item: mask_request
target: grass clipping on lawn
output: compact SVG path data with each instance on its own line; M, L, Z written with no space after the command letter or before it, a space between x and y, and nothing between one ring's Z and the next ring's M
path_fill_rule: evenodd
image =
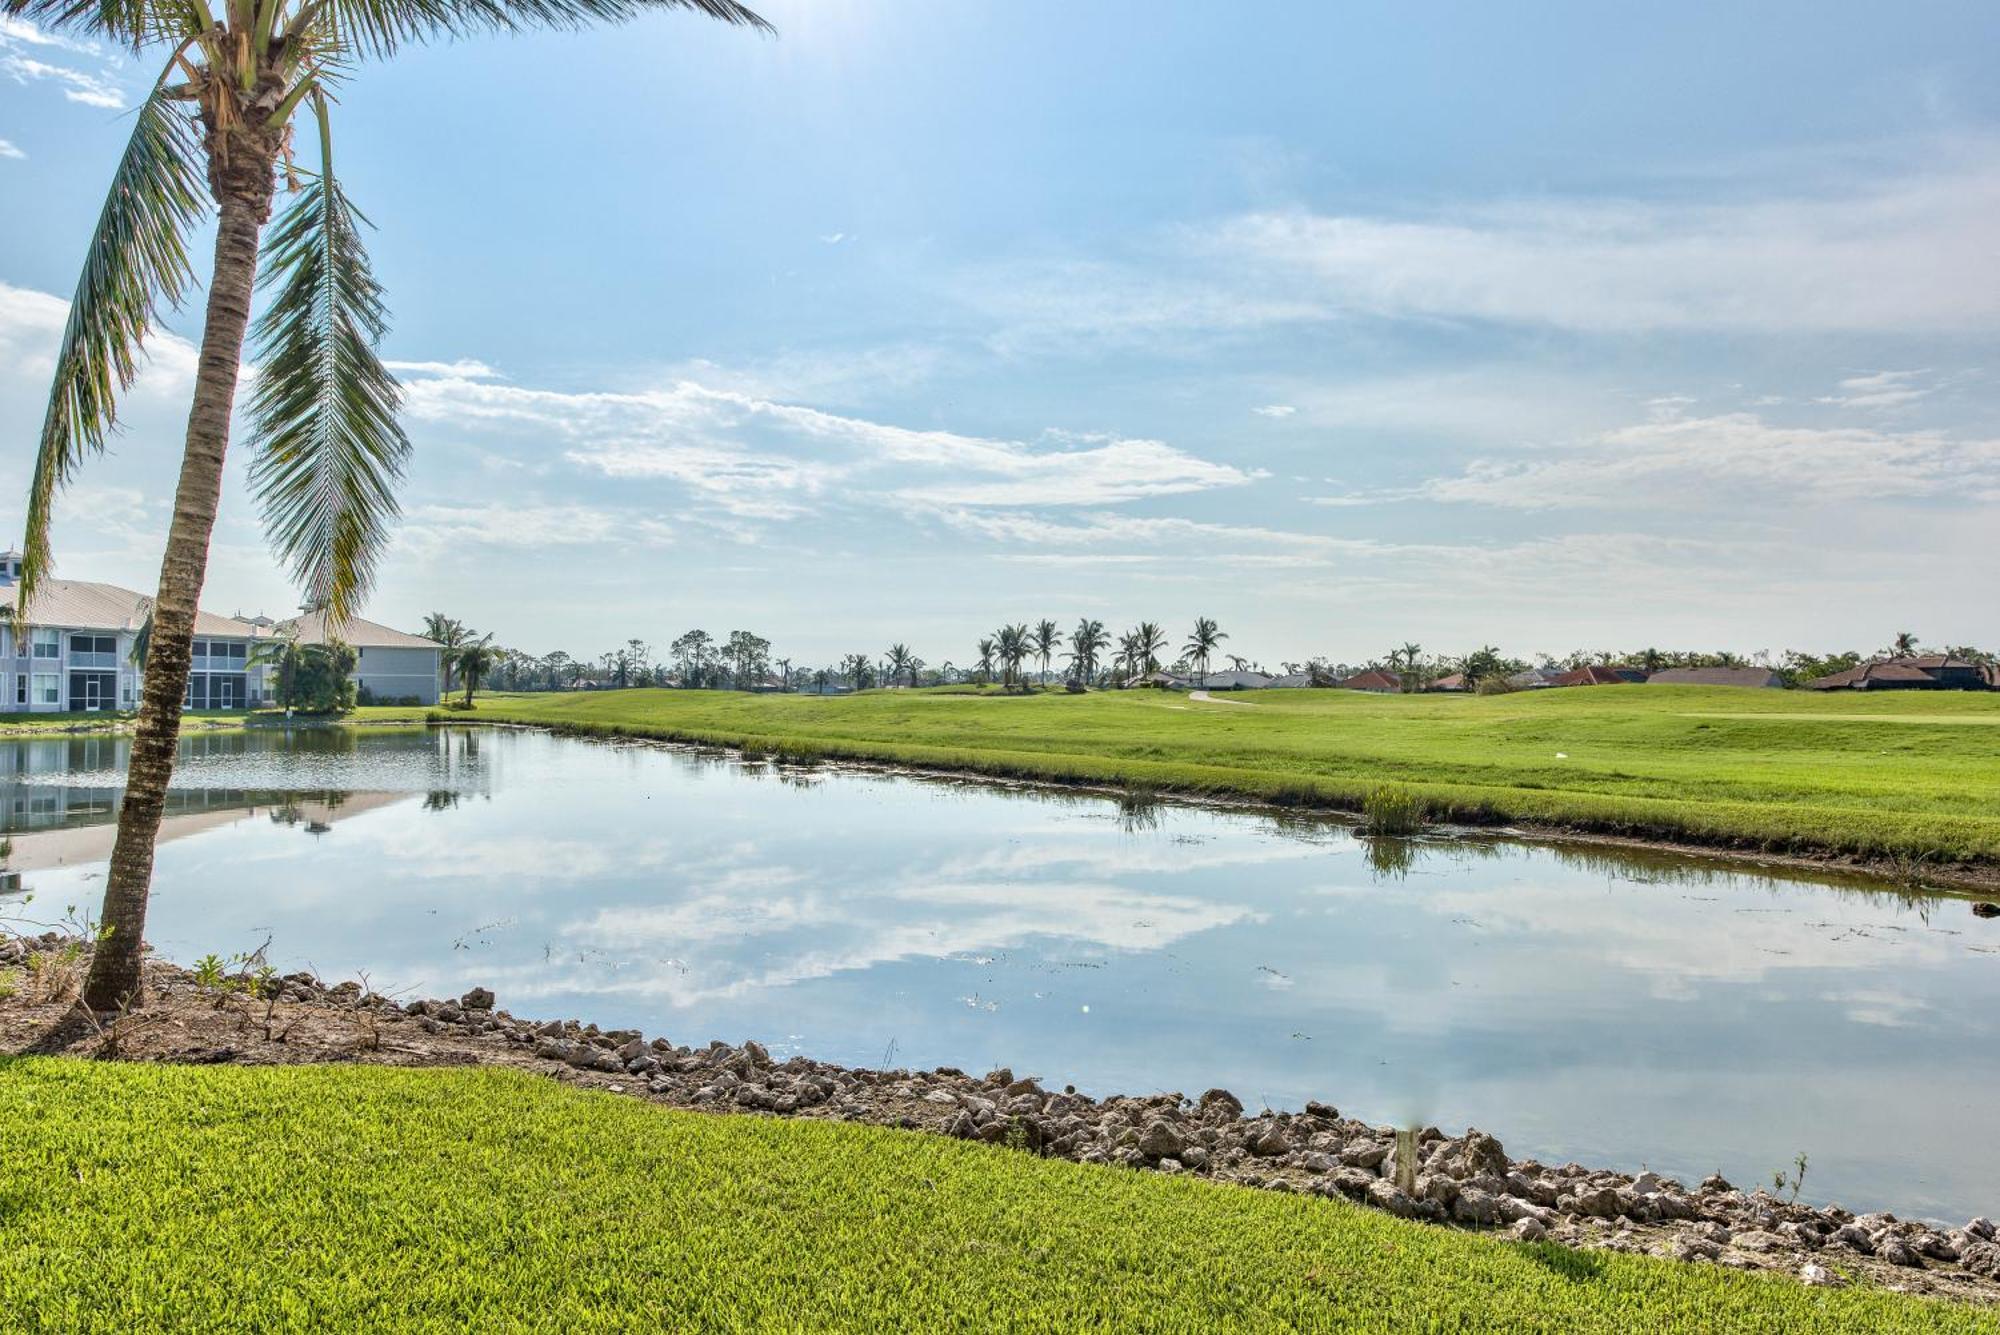
M676 1113L511 1072L363 1067L242 1068L14 1060L0 1067L0 1310L9 1322L50 1330L505 1329L1303 1329L1824 1330L1995 1331L1992 1314L1874 1291L1811 1289L1779 1276L1499 1240L1407 1223L1346 1204L1056 1161L917 1134L844 1124Z

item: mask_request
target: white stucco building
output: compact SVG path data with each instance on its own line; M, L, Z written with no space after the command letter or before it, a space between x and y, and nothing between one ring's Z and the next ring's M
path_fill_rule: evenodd
M132 658L134 639L147 618L150 600L140 593L109 584L55 579L47 581L27 611L26 624L18 635L11 624L20 571L21 554L10 550L0 554L0 713L129 710L137 707L140 670ZM278 626L265 617L245 619L198 613L186 706L195 710L239 709L270 702L275 674L250 663L253 645L290 633L311 644L324 637L323 617L304 616ZM357 650L356 685L378 700L414 699L432 705L439 700L439 645L371 622L352 619L340 636Z

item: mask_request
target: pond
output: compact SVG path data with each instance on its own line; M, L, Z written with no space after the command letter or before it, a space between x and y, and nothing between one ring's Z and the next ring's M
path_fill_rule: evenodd
M1805 1151L1807 1198L1957 1222L2000 1206L2000 1160L1983 1147L2000 1095L2000 922L1977 919L1963 900L1887 892L1682 859L1489 839L1357 840L1341 824L820 766L795 767L682 748L569 740L523 730L228 732L188 737L160 848L149 940L176 961L268 947L271 962L430 997L491 985L515 1014L640 1028L684 1042L759 1038L775 1051L859 1065L1008 1067L1097 1094L1229 1087L1248 1105L1291 1109L1317 1097L1371 1121L1487 1128L1515 1155L1758 1184ZM96 909L127 746L118 738L0 743L0 814L32 901L0 899L0 917L45 922Z

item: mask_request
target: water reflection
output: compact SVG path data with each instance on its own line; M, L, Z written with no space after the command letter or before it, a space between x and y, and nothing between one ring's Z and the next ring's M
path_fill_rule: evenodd
M274 824L319 836L330 832L336 822L410 798L413 786L427 786L426 805L454 804L462 794L488 791L489 782L477 733L428 734L422 730L370 735L343 728L268 729L192 734L181 739L175 773L166 798L160 838L163 843L211 831L264 812ZM10 867L25 872L109 859L131 742L119 736L84 736L0 743L0 833L14 840Z
M272 941L273 962L437 994L490 984L516 1012L637 1025L684 1040L751 1037L842 1062L1011 1067L1097 1091L1231 1087L1248 1102L1291 1107L1324 1096L1365 1117L1490 1127L1517 1153L1761 1180L1802 1149L1812 1156L1815 1189L1864 1206L1961 1216L2000 1204L2000 1164L1958 1158L1959 1137L1993 1106L2000 1070L1988 1020L2000 995L2000 924L1975 920L1960 901L1583 846L1526 847L1493 839L1365 840L1326 820L1185 809L1140 795L1088 796L904 778L636 744L581 743L532 734L441 731L299 739L197 737L175 793L265 811L162 845L151 938L182 959ZM78 812L115 807L116 746L14 758L4 795L76 794ZM102 866L70 865L30 875L57 902L87 902Z

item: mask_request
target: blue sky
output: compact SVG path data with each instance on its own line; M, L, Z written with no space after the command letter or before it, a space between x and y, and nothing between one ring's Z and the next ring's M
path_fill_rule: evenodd
M932 663L954 659L1001 620L1222 621L1232 650L1259 659L1366 659L1410 638L1447 653L1490 642L1519 654L1612 646L1873 648L1906 627L1935 642L2000 642L1993 573L2000 498L2000 94L1989 75L2000 19L1992 5L1539 6L1529 15L1488 6L1177 5L771 3L777 40L669 14L606 32L460 42L361 70L336 109L336 156L349 191L372 217L418 452L398 539L369 615L403 625L441 607L525 650L594 653L634 634L660 645L691 626L756 629L802 662L907 641ZM147 69L7 20L0 43L0 427L0 529L14 533L62 306ZM169 336L130 401L127 432L66 500L57 538L61 573L151 587L193 358ZM263 546L238 454L212 560L208 606L283 611L296 601Z

